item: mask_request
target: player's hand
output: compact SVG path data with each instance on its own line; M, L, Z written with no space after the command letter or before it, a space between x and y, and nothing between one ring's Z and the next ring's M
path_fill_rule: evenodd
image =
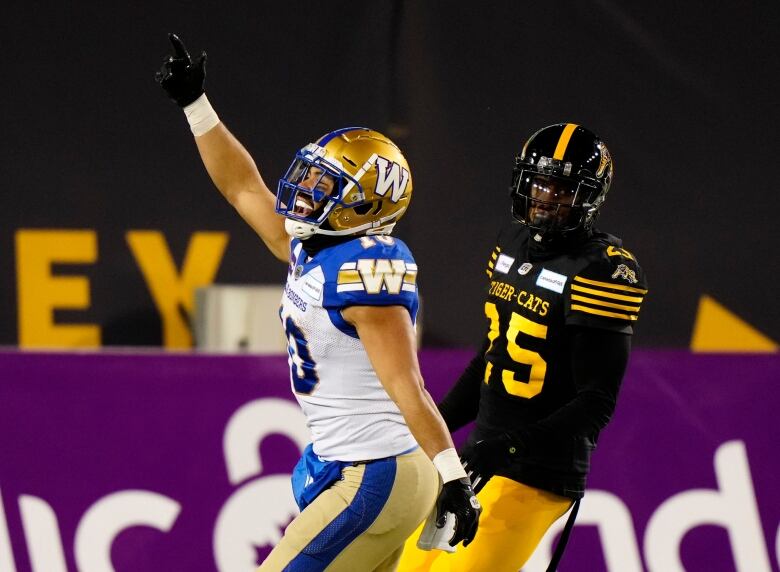
M460 458L474 488L475 494L479 492L496 472L510 465L520 450L520 443L505 433L476 442L472 448L465 450Z
M446 523L446 513L453 513L456 520L454 533L448 544L454 547L462 540L465 547L472 542L477 532L479 517L482 511L481 505L477 499L468 479L462 478L445 483L436 501L437 516L436 524L437 528L442 528Z
M169 39L173 47L174 54L167 57L160 70L155 76L156 80L165 91L169 97L181 107L185 107L196 100L204 93L206 53L204 50L197 60L193 61L184 44L176 34L170 33Z

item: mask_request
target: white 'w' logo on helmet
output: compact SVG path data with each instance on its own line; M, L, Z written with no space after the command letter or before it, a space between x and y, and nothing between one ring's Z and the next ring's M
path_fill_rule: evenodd
M376 194L383 197L387 194L388 190L392 187L391 200L396 203L401 199L406 190L407 185L409 181L409 171L397 163L392 162L381 156L375 155L373 157L377 171L377 180L375 190Z

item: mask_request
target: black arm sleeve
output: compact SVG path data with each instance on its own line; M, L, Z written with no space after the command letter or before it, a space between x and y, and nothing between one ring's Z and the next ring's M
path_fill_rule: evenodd
M439 410L447 425L448 431L453 432L476 419L479 406L481 386L483 381L486 364L484 356L488 348L488 340L469 363L460 377L438 405Z
M595 435L607 425L614 412L621 383L628 361L631 339L629 335L600 329L572 327L572 368L576 391L575 397L565 405L538 422L528 427L528 434L517 436L530 444L538 437L557 439L564 439Z

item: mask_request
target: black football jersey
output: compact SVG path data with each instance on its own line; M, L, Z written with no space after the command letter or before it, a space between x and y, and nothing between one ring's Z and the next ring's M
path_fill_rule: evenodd
M471 443L497 431L522 433L522 427L531 427L571 401L577 395L573 376L571 342L573 329L594 328L629 335L633 332L647 288L644 275L634 255L616 237L596 231L574 250L540 259L529 256L530 231L524 226L513 222L501 231L486 268L489 281L484 309L488 324L484 377L480 392L480 406ZM546 435L533 439L512 466L498 474L568 497L579 498L583 494L592 451L598 438L598 433L586 435Z

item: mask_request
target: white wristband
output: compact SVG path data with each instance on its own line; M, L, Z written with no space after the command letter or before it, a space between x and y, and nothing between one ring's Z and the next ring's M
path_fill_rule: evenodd
M440 452L434 457L432 461L442 478L442 483L446 483L457 479L466 478L467 476L456 451L453 447Z
M199 98L190 104L183 108L193 134L196 137L206 133L218 124L220 120L217 114L211 105L204 92Z

